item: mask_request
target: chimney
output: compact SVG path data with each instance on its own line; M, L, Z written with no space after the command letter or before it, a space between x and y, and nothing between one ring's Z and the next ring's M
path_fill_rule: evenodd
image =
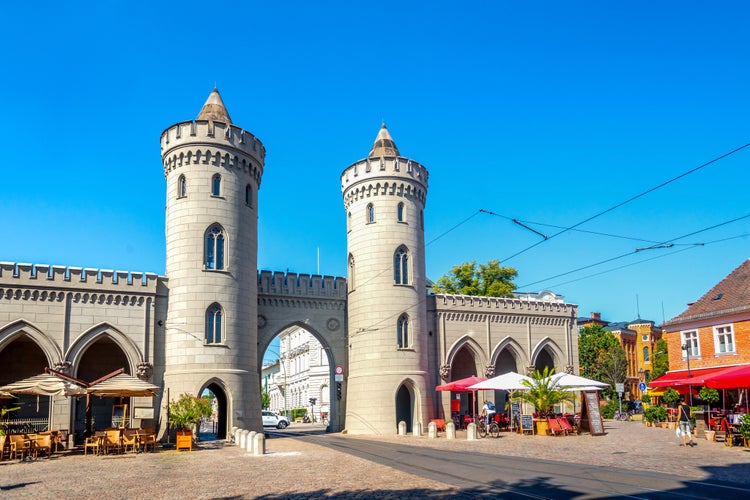
M590 315L591 319L601 321L601 313L599 312L591 312Z

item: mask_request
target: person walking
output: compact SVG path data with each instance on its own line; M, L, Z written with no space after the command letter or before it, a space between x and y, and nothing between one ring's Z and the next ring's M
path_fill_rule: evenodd
M681 446L686 446L688 445L692 447L697 444L693 441L691 418L691 411L690 406L685 403L684 397L680 397L678 410L679 414L679 425L682 442ZM689 443L687 443L687 438L689 435Z

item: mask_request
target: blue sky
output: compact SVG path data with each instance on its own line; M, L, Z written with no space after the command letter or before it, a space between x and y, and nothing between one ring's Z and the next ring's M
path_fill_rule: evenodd
M744 2L376 2L99 2L12 3L3 7L1 92L5 117L0 123L3 175L0 185L0 260L165 273L164 218L165 186L159 148L159 134L173 123L194 118L216 84L234 122L259 137L268 151L259 197L259 268L277 271L317 272L319 248L321 274L346 275L345 217L338 178L345 167L366 156L384 120L403 155L425 164L430 173L425 232L428 276L434 281L457 263L498 259L518 270L519 291L553 290L579 306L579 316L598 310L607 320L670 319L749 257L750 205L747 201L750 146L548 240L510 221L514 218L550 236L750 142L748 5ZM634 253L635 249L666 242L675 246Z

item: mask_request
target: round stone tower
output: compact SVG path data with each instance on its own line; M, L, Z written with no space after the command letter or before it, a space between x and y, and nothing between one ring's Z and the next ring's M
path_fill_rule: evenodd
M430 381L426 303L425 251L423 219L429 173L421 164L401 156L385 125L383 125L367 158L354 163L344 170L341 177L342 191L347 220L348 246L348 293L349 370L344 389L346 396L346 430L353 434L396 434L400 420L406 422L408 432L416 421L425 425L432 407L432 389Z
M165 396L175 399L184 392L195 395L207 386L216 394L220 405L220 429L225 432L233 426L262 431L257 352L257 196L264 165L265 150L258 138L233 124L218 91L214 88L196 119L175 124L161 134L161 149L167 188L166 211L166 272L169 297L167 319L164 329Z

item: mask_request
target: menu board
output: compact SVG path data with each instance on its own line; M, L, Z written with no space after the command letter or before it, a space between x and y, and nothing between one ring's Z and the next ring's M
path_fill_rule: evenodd
M512 428L520 427L520 406L519 402L511 402L511 424Z
M521 428L522 432L529 431L533 433L534 429L533 423L533 419L532 415L522 415L521 418Z
M587 418L591 435L605 435L603 422L600 411L598 392L594 391L590 392L584 392L585 398L585 408L587 412Z

